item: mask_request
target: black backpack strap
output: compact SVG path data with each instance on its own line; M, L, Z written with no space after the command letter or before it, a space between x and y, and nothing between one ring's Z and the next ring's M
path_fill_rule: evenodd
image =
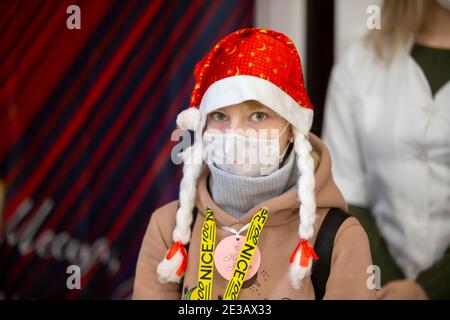
M351 215L338 208L331 208L325 217L318 232L314 247L314 249L320 259L315 262L312 272L311 278L315 293L316 300L322 300L325 294L326 286L330 271L332 255L336 233L342 224Z

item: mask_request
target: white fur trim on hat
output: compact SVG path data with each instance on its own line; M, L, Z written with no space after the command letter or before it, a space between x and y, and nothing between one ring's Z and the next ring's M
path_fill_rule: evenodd
M308 133L312 125L313 117L313 110L301 106L287 93L273 83L267 80L258 77L245 75L238 75L219 80L215 82L208 88L204 94L199 107L202 115L201 119L202 123L201 127L203 128L206 122L206 115L212 111L227 106L240 103L249 100L256 100L273 110L288 121L299 131L305 135Z

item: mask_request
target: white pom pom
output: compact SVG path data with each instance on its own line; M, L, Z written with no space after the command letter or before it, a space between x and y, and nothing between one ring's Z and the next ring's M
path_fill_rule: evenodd
M301 287L302 281L305 278L310 274L312 265L312 260L311 258L308 265L309 266L305 268L300 265L301 250L299 250L295 255L293 262L290 264L289 271L289 277L291 284L294 289L298 289Z
M194 131L199 128L201 120L201 113L199 109L195 107L189 107L189 108L185 110L178 114L176 122L178 127L184 130L192 130Z
M163 261L158 264L157 268L157 272L158 280L163 283L172 282L179 283L184 275L184 270L186 269L187 261L187 254L183 244L180 242L175 242L172 246L168 251Z
M301 287L302 281L305 278L310 274L312 268L313 260L317 260L318 258L312 247L307 240L300 240L299 244L290 258L289 277L291 284L294 289L298 289Z

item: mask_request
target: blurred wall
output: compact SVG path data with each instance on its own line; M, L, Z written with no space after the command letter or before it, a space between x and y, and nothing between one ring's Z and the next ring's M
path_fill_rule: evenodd
M335 48L334 53L336 62L340 58L341 58L347 48L355 41L356 41L365 35L368 31L366 24L366 22L368 15L366 11L370 5L376 5L381 7L382 3L382 0L335 0Z
M284 33L290 37L296 46L302 59L302 64L305 65L306 58L306 0L284 0L280 1L272 0L255 0L255 26L263 28L274 29ZM304 76L307 76L306 66L304 66Z

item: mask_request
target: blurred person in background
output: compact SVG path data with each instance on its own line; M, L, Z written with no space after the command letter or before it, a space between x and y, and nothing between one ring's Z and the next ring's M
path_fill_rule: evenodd
M369 236L374 264L380 266L382 288L378 292L378 299L450 299L450 72L450 0L386 0L381 11L381 30L370 31L366 38L352 47L344 58L334 67L328 89L324 125L324 140L329 146L333 161L333 174L350 207L349 212L360 220Z

